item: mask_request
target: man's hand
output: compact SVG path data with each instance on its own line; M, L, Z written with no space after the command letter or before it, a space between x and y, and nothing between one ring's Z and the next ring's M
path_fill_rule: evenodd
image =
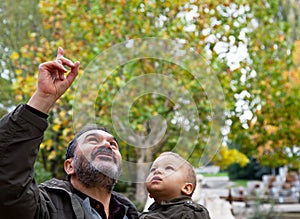
M42 112L47 113L59 97L64 94L71 85L78 74L78 69L79 63L78 61L74 63L68 59L64 57L64 52L62 48L58 48L57 56L55 61L51 61L43 63L39 66L38 81L38 85L37 89L33 95L30 99L27 104L36 109ZM70 67L70 71L66 76L67 70L64 66Z

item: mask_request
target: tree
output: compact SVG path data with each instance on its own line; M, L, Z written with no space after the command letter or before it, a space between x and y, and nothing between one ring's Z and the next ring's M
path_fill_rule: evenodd
M291 28L291 32L288 37L293 41L298 40L299 40L300 36L299 28L300 26L300 17L298 12L300 8L300 4L299 1L295 0L280 0L279 3L279 11L280 11L279 15L279 19L288 22Z
M0 68L0 90L1 94L0 115L1 116L8 111L11 107L15 105L15 99L13 95L14 91L12 86L13 82L16 76L19 72L14 66L13 61L19 58L17 51L19 51L23 45L27 44L32 32L40 32L42 35L42 28L40 14L37 6L38 0L18 0L13 3L10 1L1 1L0 6L1 15L0 30L1 37L0 42L0 55L1 59Z
M299 126L300 122L299 103L300 98L299 97L300 93L299 86L299 69L297 69L297 62L294 58L295 64L291 69L282 73L283 80L282 88L278 90L275 96L267 95L266 102L266 106L259 111L258 116L258 122L254 123L254 128L262 127L260 134L258 131L251 137L258 144L258 158L262 165L265 165L274 168L280 166L288 166L293 170L299 171L299 161L300 157L299 140ZM299 48L300 47L296 47L296 53Z
M260 31L254 31L249 34L252 40L249 46L249 53L252 67L248 73L253 73L254 77L249 74L250 78L247 82L246 86L252 93L245 92L240 94L237 99L241 96L246 97L242 102L251 109L253 114L250 119L246 121L247 129L241 130L238 123L233 122L230 137L232 144L239 146L240 151L246 153L249 157L253 156L257 158L261 165L265 165L271 167L277 167L282 165L286 165L292 162L290 157L296 147L299 143L298 133L291 127L296 127L299 120L299 115L295 109L298 100L297 93L297 89L292 88L290 78L285 74L292 64L292 43L289 37L290 31L289 27L285 21L281 19L279 8L279 2L270 2L264 1L257 4L253 11L256 20L255 27L263 29ZM261 10L264 6L268 6L267 14ZM291 120L292 115L295 119Z
M243 119L244 111L237 111L236 98L237 94L252 106L247 109L253 114L257 113L257 108L263 101L267 88L263 83L269 80L269 75L277 75L280 70L285 68L286 52L290 46L283 40L286 33L285 24L276 29L277 23L271 21L278 6L267 1L227 1L222 3L215 1L196 2L172 1L132 1L128 2L121 0L113 2L103 1L50 1L39 1L40 11L43 16L44 34L38 31L30 34L31 38L21 49L15 52L14 64L16 73L15 90L18 101L27 100L34 87L37 66L49 57L55 57L56 47L61 46L65 48L67 56L81 61L81 75L84 80L79 80L54 108L50 115L50 125L45 136L45 140L41 147L41 163L56 176L61 177L63 172L58 167L62 162L64 149L78 127L82 125L81 121L86 122L85 118L92 113L96 120L111 128L116 135L121 135L120 145L127 162L123 174L128 174L131 182L140 182L144 180L147 167L157 154L165 150L177 150L195 165L201 165L199 158L204 157L201 162L211 160L210 148L214 155L221 142L220 131L232 141L243 135L247 136L247 145L242 145L242 153L250 148L253 154L257 145L251 144L248 137L254 134L245 131L241 126L250 127L249 119ZM162 59L146 56L123 63L122 58L131 58L135 51L126 56L131 44L144 37L155 37L166 40L159 40L159 48L148 47L140 43L137 52L156 52L167 58ZM215 89L215 94L219 93L217 83L211 84L216 76L223 89L227 104L227 112L223 115L222 95L210 95L208 90ZM188 55L187 47L201 55L195 59L171 60L172 54L176 56L181 51ZM142 183L137 183L137 200L142 201L146 198L141 193L145 191ZM78 123L73 124L73 114L78 108L88 111L79 116ZM157 141L148 141L138 136L147 136L151 133L155 136L163 136ZM113 52L114 46L121 42L125 42L124 50ZM185 131L188 141L180 141L180 131ZM126 113L124 118L110 113L115 109L119 109L118 114ZM124 139L124 130L133 130L128 139ZM157 91L159 87L163 88L158 93L144 92L148 89ZM257 23L263 23L265 28L258 28ZM121 91L126 94L127 99L119 95ZM246 90L250 95L249 101L247 95L242 97ZM132 171L131 165L137 168L138 172ZM176 42L176 45L169 46L168 42ZM221 122L226 116L226 126ZM270 94L276 95L275 87ZM76 88L82 91L80 95L76 92ZM247 53L238 53L245 48ZM112 125L115 121L118 131ZM228 148L224 147L221 151L226 152ZM107 54L117 54L107 58ZM152 77L154 72L160 77ZM143 149L131 145L143 146ZM124 107L131 110L122 111ZM125 41L133 38L135 41ZM141 96L135 96L141 91ZM193 71L198 72L195 77ZM270 67L271 60L274 66Z

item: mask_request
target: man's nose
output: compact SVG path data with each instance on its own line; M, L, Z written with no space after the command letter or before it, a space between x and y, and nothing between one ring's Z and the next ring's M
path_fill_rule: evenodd
M109 141L105 140L104 139L104 144L103 144L106 148L113 149L111 147L111 143Z

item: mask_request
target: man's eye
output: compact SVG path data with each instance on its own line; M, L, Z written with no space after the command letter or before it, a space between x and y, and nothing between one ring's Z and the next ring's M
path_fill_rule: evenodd
M87 142L95 143L93 142L97 143L98 142L97 138L93 137L91 137L87 139L89 141Z
M114 142L110 142L110 145L115 147L118 148L118 144L117 143L113 141Z

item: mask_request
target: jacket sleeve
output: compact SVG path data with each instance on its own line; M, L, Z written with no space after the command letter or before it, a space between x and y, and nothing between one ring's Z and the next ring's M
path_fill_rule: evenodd
M1 215L5 218L34 218L36 213L42 209L39 208L43 205L38 187L34 180L34 164L43 135L48 125L47 120L37 115L26 109L24 105L19 105L15 110L3 117L0 121L0 209Z

